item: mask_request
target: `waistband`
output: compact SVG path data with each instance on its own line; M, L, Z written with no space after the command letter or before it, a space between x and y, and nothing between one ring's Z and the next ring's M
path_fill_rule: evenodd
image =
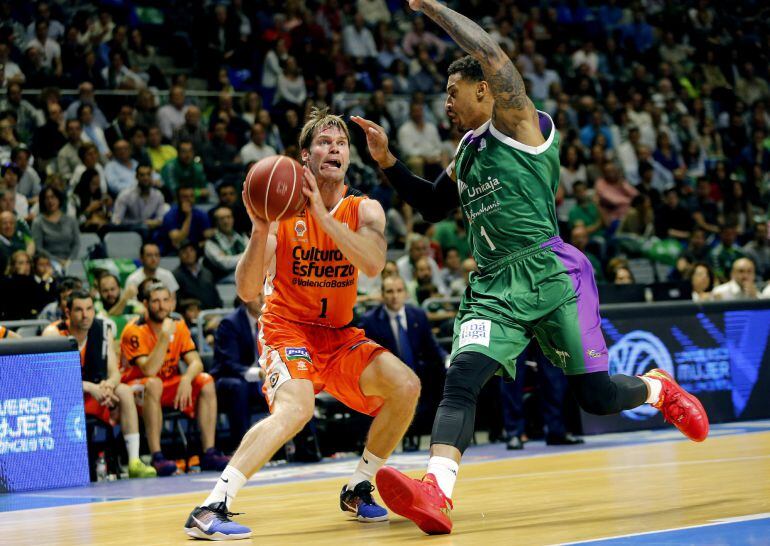
M554 246L563 242L559 235L542 242L533 244L529 246L520 249L515 252L497 260L487 265L483 268L479 267L479 273L484 274L494 272L498 270L506 265L514 263L532 255L536 254L544 249Z

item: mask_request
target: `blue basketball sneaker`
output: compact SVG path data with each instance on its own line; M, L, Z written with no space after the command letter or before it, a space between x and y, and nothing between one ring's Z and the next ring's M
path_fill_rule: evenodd
M375 488L369 481L363 481L358 484L351 490L348 489L347 485L343 486L340 496L340 506L341 510L348 512L357 519L362 522L376 522L388 520L388 513L386 509L378 505L373 499L372 494Z
M185 525L185 533L189 536L200 539L217 541L245 539L251 537L252 533L249 528L232 521L229 517L240 514L229 512L224 501L214 504L195 508L191 513Z

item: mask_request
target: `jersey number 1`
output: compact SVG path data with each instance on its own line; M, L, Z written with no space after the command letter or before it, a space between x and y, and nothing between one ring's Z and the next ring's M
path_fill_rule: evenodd
M327 310L327 298L322 298L321 301L322 308L320 313L319 318L327 318L326 314Z
M480 231L481 236L485 239L491 250L496 250L496 246L494 244L491 240L486 231L484 226L481 226Z

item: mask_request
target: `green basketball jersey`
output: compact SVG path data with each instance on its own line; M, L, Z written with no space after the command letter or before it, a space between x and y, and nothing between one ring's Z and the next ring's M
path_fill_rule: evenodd
M455 156L454 169L465 219L469 246L481 269L519 250L558 235L555 196L558 187L560 171L559 154L559 137L551 118L543 112L538 112L540 123L546 142L538 147L524 145L501 133L492 125L491 120L464 137Z

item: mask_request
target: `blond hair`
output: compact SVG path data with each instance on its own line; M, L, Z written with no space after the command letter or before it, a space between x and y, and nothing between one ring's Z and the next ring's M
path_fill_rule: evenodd
M330 127L336 127L343 131L349 142L350 136L348 128L341 116L330 114L328 108L321 108L313 107L301 131L299 139L299 144L300 150L309 149L313 139L317 132Z

